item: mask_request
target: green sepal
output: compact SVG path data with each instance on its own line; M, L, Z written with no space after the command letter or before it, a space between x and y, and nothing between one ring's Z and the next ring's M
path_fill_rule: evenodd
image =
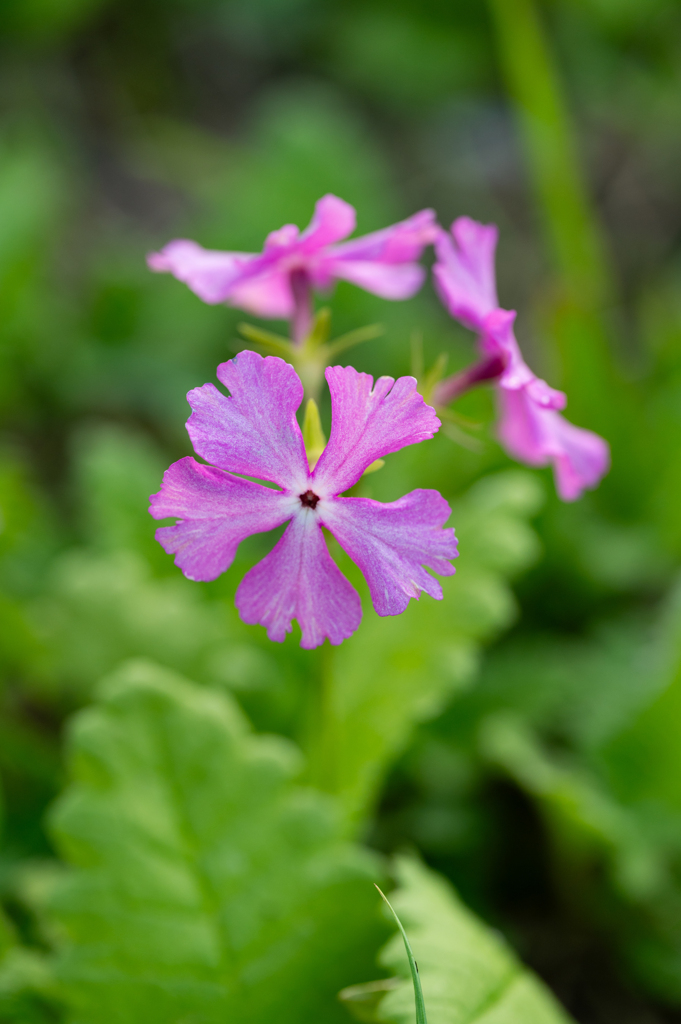
M248 340L264 347L290 361L293 348L291 341L284 337L275 333L264 330L246 322L237 325L237 329L242 336Z
M419 382L419 390L426 403L430 403L430 397L437 383L444 377L449 357L447 353L441 353L438 357L435 363Z
M326 349L326 353L329 359L333 358L342 352L356 345L380 336L385 333L385 329L383 325L379 324L370 324L347 333L329 343Z

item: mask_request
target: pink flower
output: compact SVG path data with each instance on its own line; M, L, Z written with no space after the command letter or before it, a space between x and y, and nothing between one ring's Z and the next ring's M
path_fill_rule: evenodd
M301 233L296 225L286 225L268 235L262 254L206 250L193 241L175 240L147 258L151 270L171 273L184 282L204 301L212 304L225 302L262 317L291 319L296 305L296 281L326 291L336 279L344 279L386 299L407 299L421 287L426 272L417 263L425 246L436 240L435 212L425 209L404 221L382 230L341 244L337 244L354 231L356 220L354 208L334 195L328 193L317 202L311 224Z
M474 377L485 380L485 367L493 368L500 416L497 433L503 445L514 458L537 468L552 464L559 497L566 501L577 500L586 488L595 487L609 468L609 445L599 435L571 424L559 413L568 404L565 394L552 388L532 372L523 360L513 329L516 313L498 308L494 267L497 230L493 225L485 226L463 216L453 223L450 235L441 228L436 241L437 261L433 271L438 293L451 315L479 333L478 345L484 359ZM441 402L448 394L447 382L442 381L438 391ZM452 377L451 399L458 392Z
M295 370L283 360L246 351L219 366L216 374L231 394L228 398L210 382L187 395L193 411L186 426L197 454L215 466L184 458L167 469L160 492L150 498L153 518L180 517L175 525L158 528L156 537L190 580L212 580L228 569L243 538L291 522L271 552L245 575L237 590L236 604L245 623L265 625L270 639L282 642L296 617L302 630L302 648L315 648L327 638L336 645L356 631L362 616L359 596L329 555L321 528L326 527L364 573L378 615L399 615L423 591L441 600L441 586L422 566L447 576L455 572L449 560L457 555L454 529L442 529L451 512L445 500L434 490L415 490L389 505L362 497L340 497L377 458L433 436L440 424L434 410L425 404L412 377L377 379L348 367L330 367L325 371L331 394L333 418L330 440L311 472L296 417L304 392ZM247 479L246 475L275 484L278 490Z

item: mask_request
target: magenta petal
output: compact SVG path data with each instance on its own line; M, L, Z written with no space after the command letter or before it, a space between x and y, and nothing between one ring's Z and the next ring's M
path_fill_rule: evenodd
M500 416L497 430L499 439L511 456L531 466L539 467L547 465L549 461L550 432L545 409L535 404L523 389L513 390L498 388L497 393Z
M416 391L417 381L412 377L401 377L396 382L390 377L379 377L372 391L373 378L350 367L327 367L325 374L330 389L332 405L332 423L330 439L316 466L311 485L317 492L327 496L340 493L353 485L372 462L389 453L430 438L437 432L440 422L435 412Z
M495 225L483 225L467 217L460 217L453 223L451 236L441 228L435 244L437 259L433 272L438 292L444 304L452 316L473 329L481 328L483 318L497 307L494 261L498 232Z
M377 261L390 264L408 263L419 259L425 247L435 241L438 231L433 210L425 209L405 220L389 227L335 246L328 253L330 258L352 261Z
M557 412L551 412L554 454L552 458L557 492L563 501L574 501L581 497L584 490L596 487L610 467L610 455L609 446L605 440L592 431L573 425Z
M192 457L186 457L170 466L165 473L160 493L151 496L150 514L157 520L175 516L180 517L180 523L157 529L156 538L168 553L176 555L175 562L190 580L213 580L230 567L239 543L252 534L271 530L286 521L299 506L297 500L280 492L198 463Z
M298 240L300 235L299 228L293 224L288 224L269 233L265 241L263 253L269 256L275 256L284 250L289 250Z
M390 504L384 504L365 498L336 498L322 503L321 521L334 535L340 544L362 571L369 586L374 607L379 615L396 615L404 611L411 598L419 598L421 590L440 600L442 596L441 585L421 567L426 566L443 575L452 575L455 571L449 560L458 555L454 529L442 529L450 514L450 507L437 491L418 489Z
M230 290L229 299L230 304L260 317L287 319L293 315L294 304L289 273L269 269L251 277L244 276L238 280Z
M158 272L168 272L185 283L206 303L215 304L225 301L234 283L256 257L252 254L206 250L196 243L188 240L176 240L167 244L160 252L148 255L147 262L149 267Z
M323 261L322 268L330 278L338 278L346 280L361 287L365 290L382 298L392 300L401 300L410 298L419 290L425 278L425 270L416 263L393 264L360 260L343 260L336 259Z
M510 390L499 388L498 393L500 407L499 438L509 453L520 461L532 466L553 465L557 491L562 500L571 501L578 499L585 489L595 487L608 469L610 462L609 447L606 441L593 432L573 425L554 409L537 404L526 389Z
M231 397L227 397L210 383L194 389L187 396L193 411L187 423L187 429L197 454L206 460L228 471L274 482L285 489L306 490L308 470L302 435L296 419L296 412L303 398L303 387L293 367L278 357L264 357L246 349L229 361L219 365L217 372L219 379L230 391Z
M356 216L355 209L348 203L332 194L327 194L315 203L315 210L312 220L301 236L300 240L305 252L311 252L345 238L355 230L356 222Z
M361 603L357 593L335 564L329 554L317 516L310 510L303 510L292 521L274 549L245 576L236 592L236 604L244 623L265 625L269 639L282 642L291 629L292 618L298 620L302 633L301 647L311 649L321 645L327 636L331 644L338 645L356 630L361 620Z

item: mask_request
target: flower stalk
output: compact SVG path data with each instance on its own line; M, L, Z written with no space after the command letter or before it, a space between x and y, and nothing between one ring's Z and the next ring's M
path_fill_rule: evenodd
M313 325L313 311L311 287L309 276L304 269L294 269L290 275L290 284L294 307L291 323L291 331L293 344L298 347L302 346L312 331Z
M504 372L506 365L506 360L500 355L494 355L480 360L461 371L451 375L437 383L430 394L430 399L436 408L448 405L479 384L497 380Z

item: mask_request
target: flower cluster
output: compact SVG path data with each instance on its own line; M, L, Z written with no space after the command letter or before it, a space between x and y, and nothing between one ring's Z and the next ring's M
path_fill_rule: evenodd
M441 425L435 410L422 400L413 377L373 379L351 367L330 366L324 371L331 395L332 425L328 445L318 425L314 442L306 444L296 416L305 393L295 368L283 359L246 350L218 367L217 376L230 395L208 383L188 393L192 413L186 425L197 455L209 465L185 457L167 469L160 492L152 496L150 513L157 519L177 518L175 525L159 527L156 537L189 579L212 580L229 568L242 539L289 524L272 551L243 577L235 601L244 622L264 625L271 640L282 641L297 619L305 648L340 643L357 629L362 616L359 596L330 556L322 530L326 528L363 572L378 615L399 615L422 591L439 600L443 590L426 568L445 576L455 573L451 561L458 554L454 529L445 527L451 509L437 491L418 489L389 504L344 494L385 455L432 437ZM318 201L312 221L303 232L291 224L269 234L261 254L209 251L188 240L176 240L148 258L151 269L173 273L207 303L225 302L264 317L289 318L292 328L291 356L299 359L313 333L312 289L327 291L336 279L344 279L387 299L407 299L419 289L426 274L418 262L427 244L436 246L434 275L437 291L452 316L477 332L481 359L464 371L436 384L433 402L442 407L482 380L494 382L500 407L499 439L513 456L535 467L553 463L559 495L571 501L597 482L608 467L608 446L599 436L570 424L560 414L567 399L533 374L523 360L513 330L515 314L498 307L494 268L497 229L460 217L449 234L437 225L433 211L425 210L384 230L345 242L355 227L355 209L331 194ZM309 399L306 415L319 424L314 400Z

